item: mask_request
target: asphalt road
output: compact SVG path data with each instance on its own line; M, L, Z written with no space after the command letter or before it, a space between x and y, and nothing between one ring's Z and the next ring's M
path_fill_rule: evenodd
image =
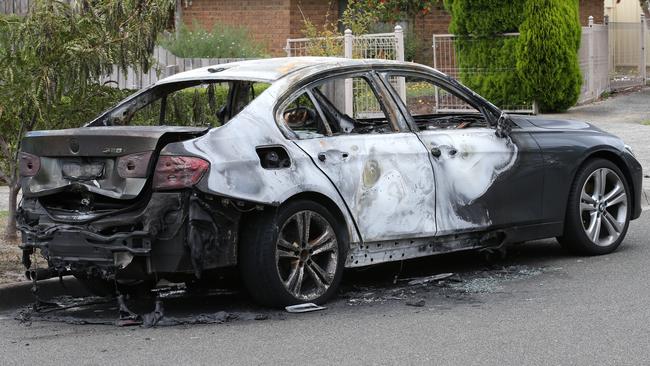
M346 273L340 296L323 311L307 314L294 314L257 308L241 294L184 298L164 301L166 312L162 324L154 328L126 327L88 323L111 323L118 316L114 303L95 304L42 314L24 310L32 301L27 283L0 288L0 364L8 364L245 364L324 364L549 365L644 365L650 362L650 260L650 213L633 222L623 247L611 255L596 257L570 257L552 240L527 243L510 251L506 259L486 262L478 252L443 256ZM650 166L650 127L641 125L641 121L650 120L650 90L572 109L571 113L559 116L587 120L624 138L636 151L644 167ZM69 304L73 300L59 295L84 296L84 292L71 280L65 280L65 290L55 281L46 282L41 289L42 297ZM425 277L444 272L457 273L451 279L421 285L408 285L408 279ZM135 310L145 311L154 305L148 300L132 303Z
M650 250L647 239L650 235L650 216L646 214L632 223L627 239L616 253L599 257L575 257L566 255L553 240L525 244L512 251L507 259L487 265L476 252L447 256L405 263L400 273L398 266L385 266L364 271L346 273L343 293L325 311L307 314L292 314L255 308L242 296L216 296L203 300L181 299L170 305L170 316L187 316L193 312L203 314L225 310L237 318L219 324L121 328L111 325L82 325L69 323L89 321L103 313L114 318L118 314L112 304L82 313L22 323L14 319L18 306L30 303L27 286L0 291L0 358L3 364L186 364L401 364L474 365L641 365L650 363ZM457 272L454 281L411 286L404 282L392 283L394 275L404 278L431 275L442 272ZM63 291L56 282L49 282L44 289L44 297ZM425 300L422 307L407 306L411 300ZM80 292L69 282L69 292ZM267 320L253 320L257 316Z

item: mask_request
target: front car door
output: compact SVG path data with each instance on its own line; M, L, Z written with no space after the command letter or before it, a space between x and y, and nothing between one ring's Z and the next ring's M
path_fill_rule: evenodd
M542 218L542 191L544 175L543 163L540 150L533 138L527 133L514 128L508 137L498 137L485 110L471 96L459 94L463 87L447 83L442 78L424 73L393 72L383 75L385 85L397 85L391 93L429 153L436 178L438 236L464 231L477 231L508 226L534 224Z
M435 211L435 188L432 168L425 149L415 134L410 131L403 118L384 89L378 89L378 79L373 73L357 73L331 77L323 81L313 83L295 92L281 108L282 112L279 117L295 134L295 143L311 157L314 162L337 188L356 222L363 242L375 242L405 238L434 236L436 232Z

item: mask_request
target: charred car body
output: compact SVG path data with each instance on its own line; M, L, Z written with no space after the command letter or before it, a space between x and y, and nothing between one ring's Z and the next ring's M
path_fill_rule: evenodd
M42 254L52 273L71 273L95 290L114 281L205 280L227 268L238 268L246 288L257 301L272 306L325 301L335 292L344 267L357 267L454 251L493 247L554 236L568 249L583 254L604 254L615 250L624 238L630 220L640 216L641 166L621 140L586 123L506 115L490 103L447 76L423 65L387 61L320 58L284 58L241 62L194 70L167 78L125 100L84 127L68 130L31 132L24 138L20 155L23 196L18 215L25 265L30 268L32 254Z

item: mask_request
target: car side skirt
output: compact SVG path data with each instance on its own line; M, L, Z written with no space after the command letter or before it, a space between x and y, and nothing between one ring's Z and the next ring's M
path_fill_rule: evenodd
M563 222L554 222L519 226L474 233L463 233L436 237L393 240L352 245L348 253L345 266L348 268L363 267L383 263L398 261L461 251L481 249L498 248L526 241L557 237L563 233Z

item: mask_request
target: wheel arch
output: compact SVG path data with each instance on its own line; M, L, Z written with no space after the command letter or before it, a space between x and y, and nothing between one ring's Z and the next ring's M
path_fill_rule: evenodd
M296 194L284 200L279 207L298 200L305 200L315 202L324 206L335 217L339 224L345 226L345 233L347 233L349 246L359 236L355 221L349 216L344 214L344 208L339 207L337 203L329 197L321 193L313 191L305 191Z
M636 208L635 206L638 201L636 195L636 190L634 186L635 183L629 166L627 165L625 161L621 156L619 151L608 149L602 149L593 151L586 156L578 166L574 172L574 176L573 180L575 181L578 170L590 161L596 159L602 159L610 161L620 169L624 176L627 183L633 212Z

